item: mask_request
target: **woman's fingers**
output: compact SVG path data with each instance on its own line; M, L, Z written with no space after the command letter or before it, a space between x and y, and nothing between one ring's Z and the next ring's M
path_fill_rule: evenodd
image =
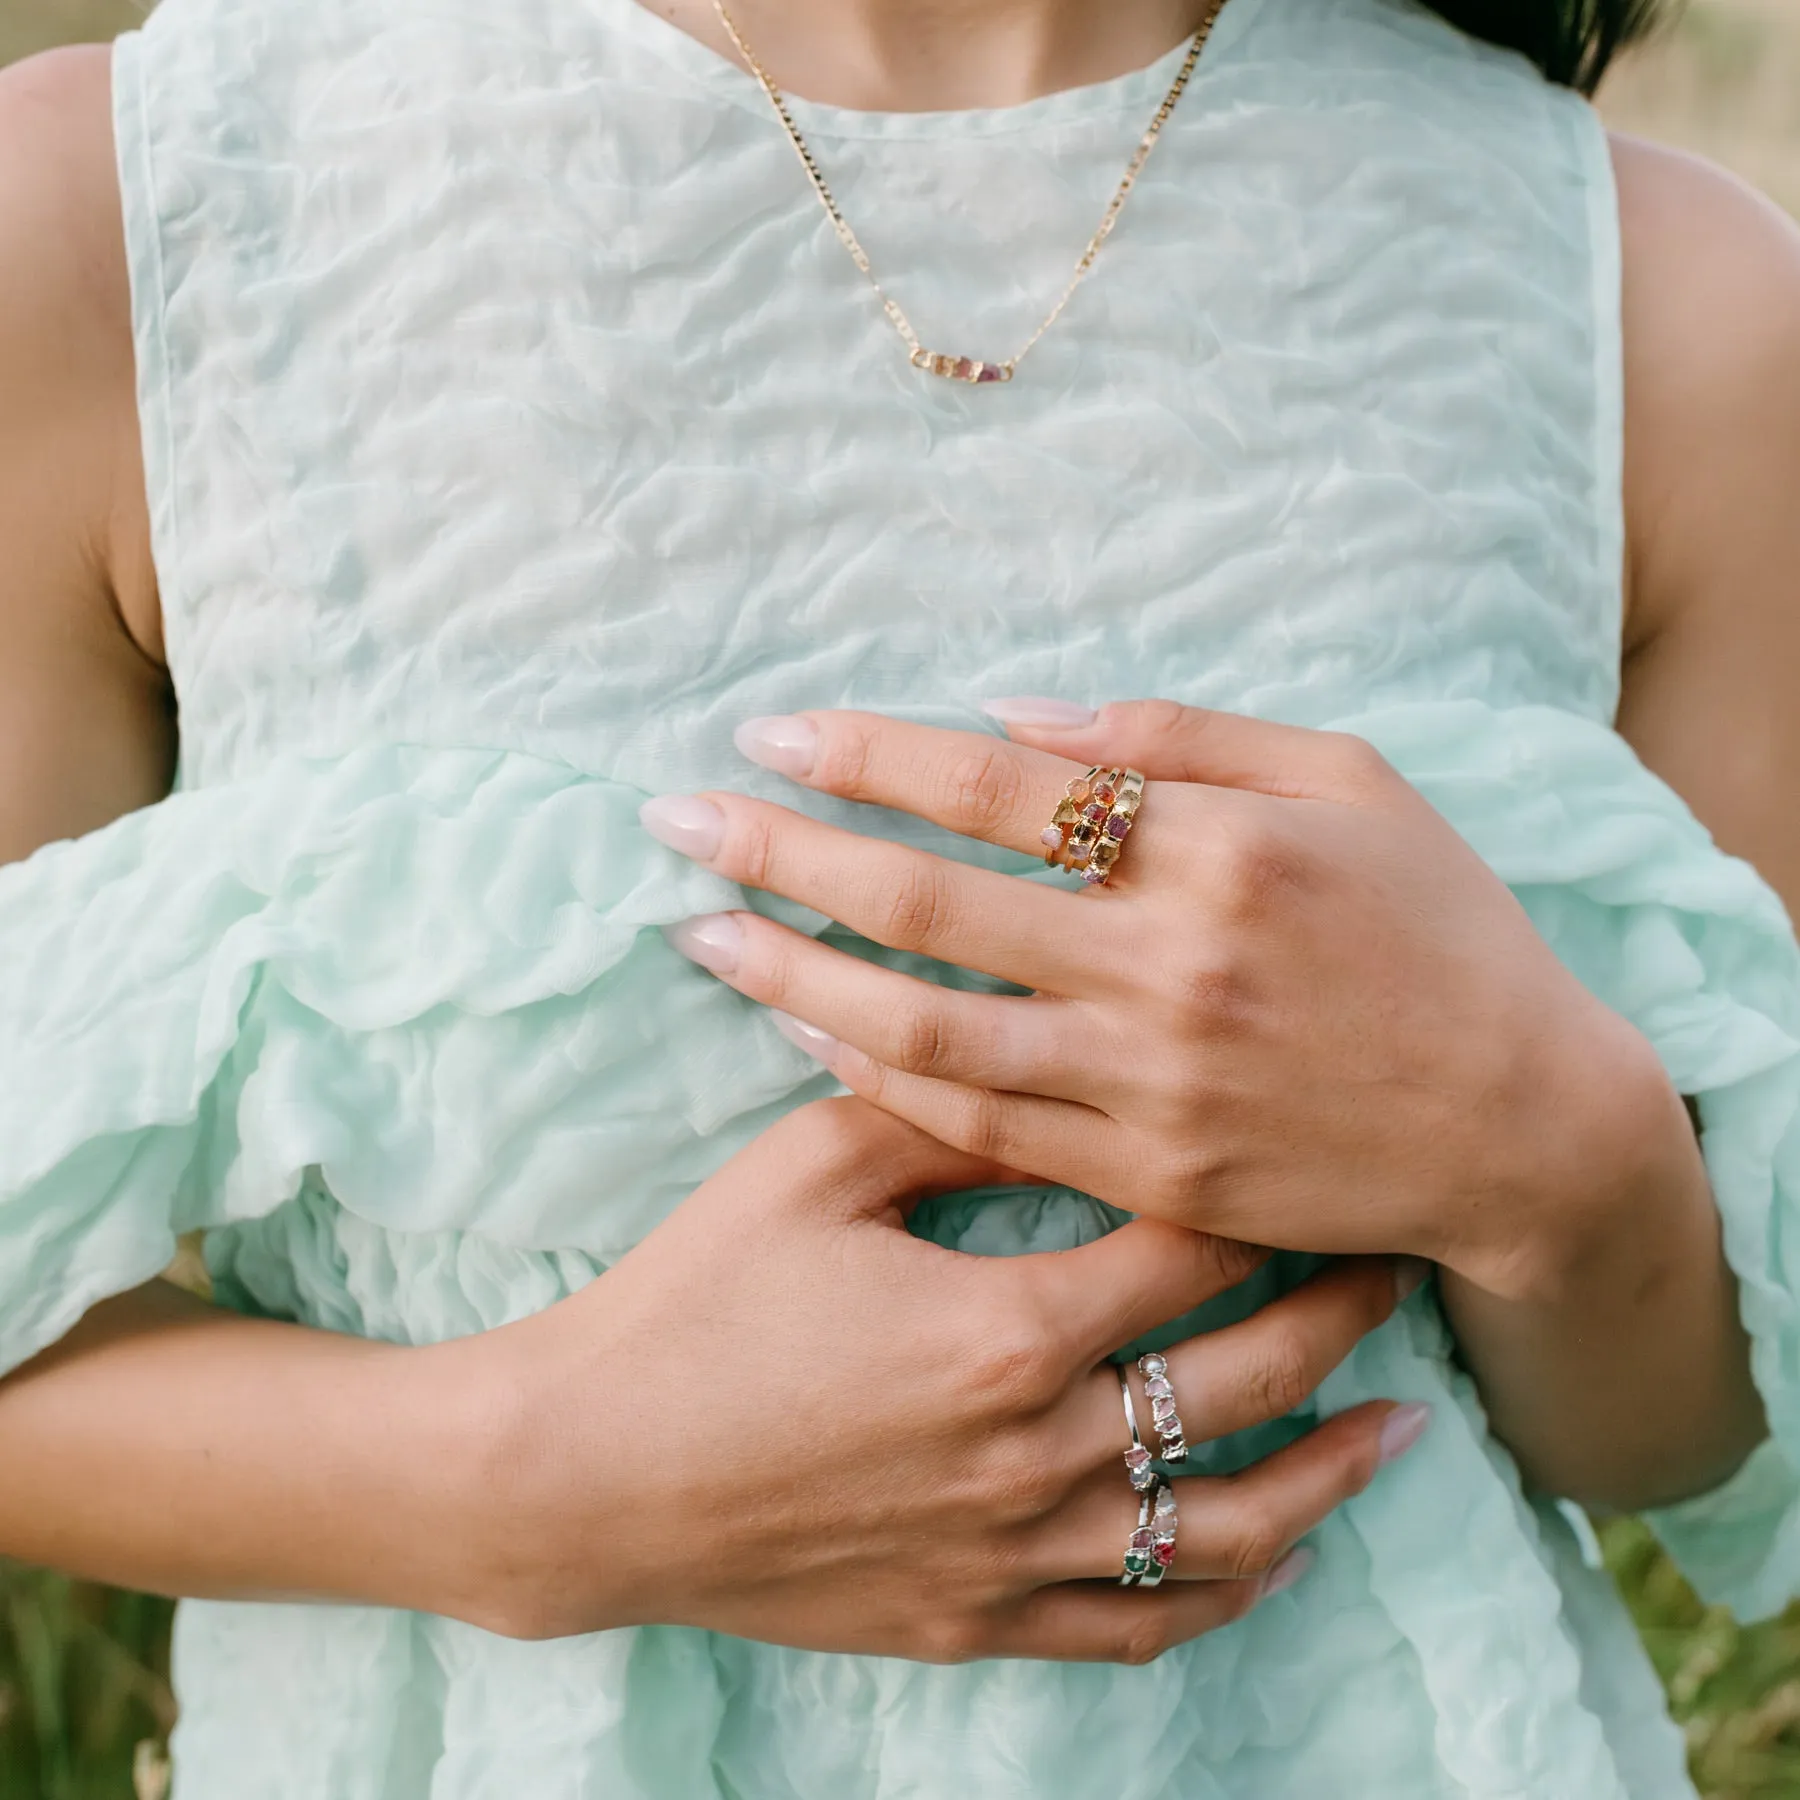
M1190 1442L1205 1442L1279 1418L1301 1407L1361 1340L1389 1317L1401 1297L1394 1258L1354 1257L1338 1260L1240 1322L1196 1336L1163 1352L1177 1408ZM1129 1372L1144 1420L1151 1415L1136 1368Z
M1237 1323L1201 1333L1163 1351L1167 1376L1187 1441L1200 1444L1283 1417L1303 1405L1364 1336L1385 1321L1417 1278L1412 1258L1354 1257L1339 1260ZM1085 1468L1112 1468L1129 1443L1118 1386L1119 1368L1107 1362L1070 1397L1061 1426ZM1136 1367L1125 1369L1144 1443L1155 1450L1151 1405ZM1115 1344L1145 1335L1156 1327L1133 1320L1136 1327L1113 1340ZM1174 1239L1192 1235L1172 1226L1157 1226ZM1125 1230L1143 1232L1153 1227L1142 1219ZM1114 1242L1110 1238L1083 1253L1091 1255ZM1230 1245L1232 1240L1201 1238L1201 1243ZM1126 1274L1122 1259L1115 1281Z
M1298 1540L1348 1499L1364 1490L1380 1468L1415 1443L1429 1415L1426 1409L1375 1400L1337 1415L1262 1461L1233 1476L1183 1478L1174 1484L1179 1520L1172 1574L1185 1580L1232 1581L1264 1576ZM1035 1575L1048 1583L1116 1574L1138 1515L1138 1504L1121 1467L1093 1475L1042 1528L1031 1558Z
M664 928L671 945L745 995L788 1016L783 1028L797 1044L828 1062L833 1041L845 1043L862 1055L906 1073L978 1087L1022 1090L1067 1099L1092 1093L1093 1026L1079 1004L1045 996L1009 997L950 989L872 963L753 913L735 912L701 916ZM1084 1045L1080 1067L1066 1052Z
M1044 1316L1060 1321L1066 1345L1079 1368L1168 1323L1245 1280L1270 1254L1262 1247L1139 1218L1094 1241L1074 1249L1009 1260L1033 1289ZM1070 1458L1072 1467L1098 1467L1104 1445L1121 1455L1126 1446L1124 1418L1115 1370L1108 1365L1080 1383L1056 1423L1085 1462ZM1110 1426L1100 1420L1110 1382ZM1146 1425L1151 1415L1146 1404L1139 1409Z
M908 1074L817 1031L783 1026L789 1036L853 1092L945 1142L976 1155L1067 1185L1128 1209L1145 1190L1134 1159L1140 1141L1097 1108L1031 1093L972 1086Z
M1143 1665L1174 1648L1243 1617L1267 1592L1288 1584L1259 1578L1232 1582L1184 1583L1147 1592L1081 1583L1068 1583L1042 1588L981 1631L968 1653L982 1657ZM1290 1574L1304 1573L1304 1557Z
M1159 700L1113 703L1096 711L1024 697L990 702L983 708L1005 725L1012 740L1088 765L1100 761L1136 766L1152 779L1246 789L1281 798L1303 798L1355 804L1392 791L1396 778L1384 759L1366 741L1353 736Z
M775 893L809 906L878 944L926 955L1033 989L1072 994L1098 987L1090 913L1076 911L1080 896L955 862L910 847L833 827L781 807L725 792L705 796L659 796L640 808L640 823L657 840L741 885Z
M747 720L734 735L738 747L750 760L820 791L908 812L968 837L1020 851L1041 853L1040 834L1061 800L1067 783L1088 766L988 735L917 725L875 714L844 710Z

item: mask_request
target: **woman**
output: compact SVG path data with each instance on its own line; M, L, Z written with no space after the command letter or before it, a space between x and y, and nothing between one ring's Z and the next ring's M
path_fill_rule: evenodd
M1611 729L1788 895L1800 882L1783 808L1800 741L1785 695L1800 379L1793 233L1721 176L1603 135L1562 81L1593 79L1636 8L1523 6L1439 17L1396 0L911 7L415 1L384 8L172 0L138 38L7 78L0 318L6 768L0 966L8 1022L0 1160L0 1548L179 1594L180 1795L1091 1795L1669 1796L1691 1792L1648 1668L1564 1501L1646 1507L1708 1589L1758 1611L1791 1595L1800 1426L1789 1253L1800 968L1783 910ZM220 1309L154 1283L180 1230L205 1227ZM1089 804L1118 855L1079 899L1032 849L1074 866ZM1029 342L1100 218L1088 277Z

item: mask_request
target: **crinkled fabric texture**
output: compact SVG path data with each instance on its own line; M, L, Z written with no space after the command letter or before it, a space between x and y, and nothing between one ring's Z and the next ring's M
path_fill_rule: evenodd
M168 802L0 874L0 1366L15 1365L204 1226L221 1295L247 1309L410 1343L474 1332L540 1309L596 1277L740 1144L823 1084L757 1011L669 952L655 926L741 897L646 840L634 821L643 794L729 783L795 800L730 752L745 714L852 704L969 726L982 693L1161 694L1370 736L1477 847L1579 976L1647 1033L1705 1115L1706 1144L1775 1436L1734 1482L1658 1521L1702 1585L1755 1612L1795 1590L1800 1386L1793 1234L1800 969L1782 910L1616 739L1620 532L1616 218L1604 140L1586 107L1397 0L1234 0L1093 276L1011 385L974 391L918 378L834 240L751 82L628 0L171 0L116 53L115 94L153 530L183 728L181 790ZM1234 1467L1367 1394L1430 1399L1438 1419L1417 1450L1323 1526L1316 1570L1242 1622L1142 1670L998 1664L952 1669L812 1655L666 1629L522 1646L441 1620L349 1607L187 1604L178 1619L178 1800L485 1800L500 1793L638 1800L1287 1800L1356 1790L1428 1800L1669 1800L1689 1795L1679 1741L1619 1604L1555 1506L1524 1497L1422 1291L1290 1420L1204 1449L1199 1469ZM1055 293L1179 58L1008 111L902 116L795 107L877 264L932 344L986 357L1010 352ZM1000 1191L945 1200L918 1227L984 1255L1072 1243L1117 1219L1079 1194ZM1181 1330L1215 1325L1301 1276L1286 1258ZM804 799L814 811L916 843L942 843L911 821Z

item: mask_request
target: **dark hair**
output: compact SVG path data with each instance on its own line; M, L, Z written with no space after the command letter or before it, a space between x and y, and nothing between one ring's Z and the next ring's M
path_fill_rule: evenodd
M1524 53L1553 81L1592 94L1616 53L1649 32L1666 12L1665 0L1425 0L1431 9L1471 35Z

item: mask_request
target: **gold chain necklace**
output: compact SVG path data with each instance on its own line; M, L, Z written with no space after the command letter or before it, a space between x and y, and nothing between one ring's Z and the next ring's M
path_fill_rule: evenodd
M929 351L921 343L905 312L883 289L860 242L839 209L829 187L784 100L726 9L724 0L712 0L720 22L770 102L845 250L875 291L888 318L904 342L913 368L970 384L1010 381L1024 358L1061 314L1089 271L1117 219L1163 128L1188 84L1225 1L1211 0L1172 84L1157 109L1065 290L1035 331L1011 358L997 363Z

